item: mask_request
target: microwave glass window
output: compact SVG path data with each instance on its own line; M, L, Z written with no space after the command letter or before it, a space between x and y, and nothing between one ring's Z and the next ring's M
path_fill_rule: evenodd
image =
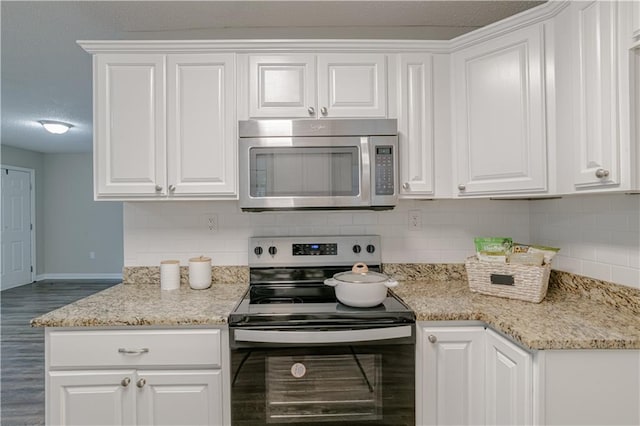
M250 193L252 197L279 197L292 196L315 197L346 196L352 197L358 195L360 186L359 169L359 154L358 147L346 147L264 148L252 148L250 156L251 167L250 176Z

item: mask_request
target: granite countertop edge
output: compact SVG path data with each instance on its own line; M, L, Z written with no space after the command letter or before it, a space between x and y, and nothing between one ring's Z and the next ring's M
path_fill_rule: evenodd
M538 304L471 293L465 280L434 280L426 279L400 283L394 292L416 312L416 321L480 321L531 350L560 349L640 349L640 318L633 312L613 306L605 306L595 301L557 290L550 289L546 299ZM247 283L218 283L205 290L192 290L184 284L179 290L163 291L156 285L120 284L35 318L31 322L32 327L70 327L183 326L219 326L227 324L228 317L246 290Z

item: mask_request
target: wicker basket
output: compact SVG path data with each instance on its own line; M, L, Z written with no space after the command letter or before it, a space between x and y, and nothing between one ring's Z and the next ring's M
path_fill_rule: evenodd
M467 259L465 263L470 291L489 295L538 303L542 301L546 295L551 268L550 263L539 266L534 266L515 264L508 264L479 261L475 255Z

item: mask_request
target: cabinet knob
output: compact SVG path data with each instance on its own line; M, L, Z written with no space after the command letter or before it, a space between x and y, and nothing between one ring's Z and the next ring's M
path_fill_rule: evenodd
M309 115L313 116L314 114L315 116L315 108L313 107L309 107L308 110Z
M161 192L163 188L162 186L158 185L155 186L155 191L157 192Z
M122 379L121 384L124 387L128 387L129 383L130 385L131 379L128 377L126 377Z
M429 342L432 343L436 343L437 341L437 337L434 335L429 335L428 338Z
M608 177L610 173L609 170L608 170L600 168L596 170L595 174L597 178L604 178Z
M139 388L143 388L146 384L146 381L143 377L136 382L136 386Z
M458 187L457 187L459 191L465 191L466 189L466 185L462 184L459 184Z
M168 188L168 189L170 192L174 192L176 188L175 185L170 185Z
M328 114L328 111L326 107L322 107L321 110L320 109L322 115L325 116Z
M405 190L409 190L410 186L408 182L404 182L406 183L403 183L402 188Z

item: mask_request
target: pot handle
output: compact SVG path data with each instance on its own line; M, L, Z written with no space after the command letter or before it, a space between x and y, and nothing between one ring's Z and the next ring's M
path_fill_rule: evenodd
M326 285L334 287L337 286L338 282L333 278L329 278L325 280L324 283Z
M361 262L358 262L353 265L352 270L353 273L364 273L368 272L368 267L365 263Z
M389 288L396 287L398 285L398 281L393 279L390 279L385 282L385 286Z

